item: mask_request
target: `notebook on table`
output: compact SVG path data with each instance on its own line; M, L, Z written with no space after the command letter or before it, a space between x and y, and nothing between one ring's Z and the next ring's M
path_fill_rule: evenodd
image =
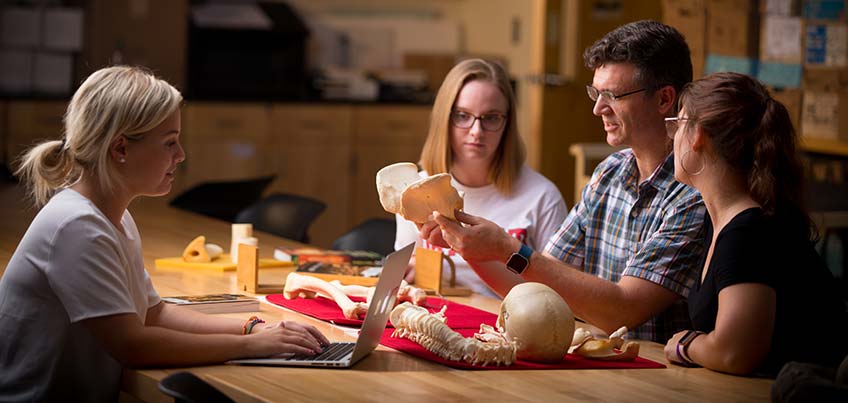
M310 366L348 368L372 352L378 345L397 297L397 293L414 248L414 242L389 255L386 259L358 337L356 342L333 342L318 355L306 356L295 355L283 358L268 358L240 359L228 361L229 364L277 366Z

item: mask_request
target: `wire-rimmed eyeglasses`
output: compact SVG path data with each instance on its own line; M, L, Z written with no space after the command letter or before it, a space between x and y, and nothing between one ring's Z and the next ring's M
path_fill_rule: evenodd
M608 90L600 90L590 85L586 86L588 96L593 102L597 102L599 98L603 100L608 103L613 103L618 100L625 97L641 92L646 91L648 88L643 88L636 90L617 95Z
M668 137L673 139L680 126L680 122L686 121L691 119L688 117L666 117L664 120Z
M467 112L459 110L453 110L450 115L450 121L453 126L462 129L470 129L476 120L480 120L481 128L485 131L498 131L502 129L506 121L506 115L499 113L488 113L477 116Z

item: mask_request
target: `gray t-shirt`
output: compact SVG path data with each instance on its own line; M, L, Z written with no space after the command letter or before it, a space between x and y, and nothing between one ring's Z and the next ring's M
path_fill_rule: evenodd
M14 253L0 282L0 401L116 401L120 387L121 365L104 350L99 343L80 322L86 319L118 314L136 313L143 324L148 309L161 301L144 268L140 237L136 226L128 211L124 212L121 221L124 231L119 231L92 202L74 190L66 189L55 195L36 216Z

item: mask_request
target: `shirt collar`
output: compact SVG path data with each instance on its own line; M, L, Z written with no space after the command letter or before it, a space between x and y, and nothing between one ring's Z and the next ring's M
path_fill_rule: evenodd
M674 156L672 152L665 159L642 184L642 186L651 186L658 190L667 188L670 183L674 181ZM635 156L632 151L627 156L625 163L625 168L621 177L622 183L624 186L636 185L638 180L638 168Z

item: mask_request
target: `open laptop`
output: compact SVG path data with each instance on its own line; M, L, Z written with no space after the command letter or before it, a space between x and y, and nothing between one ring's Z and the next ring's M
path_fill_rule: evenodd
M229 364L276 366L311 366L349 368L373 351L377 346L385 328L390 314L394 307L398 290L414 248L415 243L411 243L405 247L389 255L384 264L358 338L356 342L336 342L332 343L317 355L309 356L296 355L284 358L272 358L240 359L228 361Z

